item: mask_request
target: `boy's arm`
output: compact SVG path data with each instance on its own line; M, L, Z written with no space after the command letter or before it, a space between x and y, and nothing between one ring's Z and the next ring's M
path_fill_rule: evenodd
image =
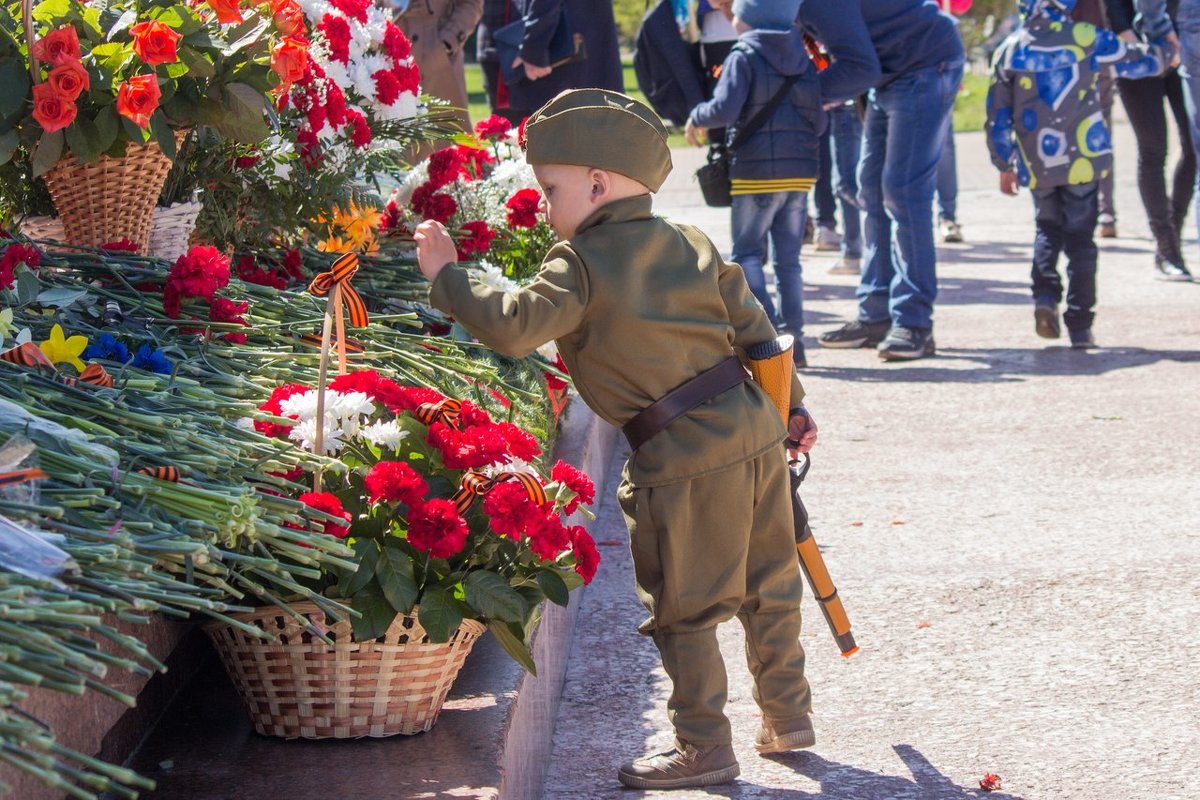
M743 54L735 51L726 58L712 98L692 109L689 115L688 124L693 127L706 129L711 128L726 128L732 126L738 119L748 98L751 81L749 62Z
M1010 172L1014 169L1015 163L1014 95L1012 75L1002 64L1008 48L1002 47L997 50L985 105L986 109L986 121L985 125L987 146L994 166L1003 173Z
M1118 77L1132 79L1158 76L1165 72L1170 63L1173 53L1167 45L1155 43L1127 43L1111 31L1097 28L1093 54L1098 63L1112 65Z
M431 282L430 304L452 316L485 345L498 352L516 357L524 357L546 342L569 333L579 327L587 304L588 284L585 270L573 252L565 245L555 245L547 255L535 280L514 293L497 290L471 278L465 271L454 265L455 254L452 241L441 224L426 222L419 225L415 236L421 270Z
M830 66L818 75L823 104L836 103L851 99L874 87L882 78L882 69L863 16L859 0L844 0L840 2L814 1L802 4L798 20L802 27L811 28L815 36L833 57Z

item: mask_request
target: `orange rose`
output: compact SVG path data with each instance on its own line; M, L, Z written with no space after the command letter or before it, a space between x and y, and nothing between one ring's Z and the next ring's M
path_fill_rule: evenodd
M271 0L271 5L274 23L281 32L288 35L305 33L305 16L303 11L295 0Z
M119 86L117 97L117 111L143 129L148 128L151 116L157 108L161 95L156 76L151 74L133 76Z
M32 55L40 61L52 64L57 64L64 60L80 61L81 57L80 43L75 29L68 25L54 30L34 43L32 49Z
M129 32L133 38L132 47L135 53L142 61L151 66L174 63L178 60L176 43L182 38L180 34L165 24L153 20L140 23L129 28Z
M239 7L240 3L239 0L207 0L208 5L216 13L218 22L224 24L241 23L244 19Z
M308 53L309 41L302 36L285 36L272 52L271 63L272 68L280 78L283 84L288 85L297 81L303 77L308 61Z
M50 83L42 83L33 87L34 109L32 113L34 118L42 127L47 134L67 127L74 121L77 111L74 101L58 93Z
M90 79L87 71L79 61L63 61L52 69L48 76L47 82L54 90L56 94L71 102L75 102L82 93L90 88Z

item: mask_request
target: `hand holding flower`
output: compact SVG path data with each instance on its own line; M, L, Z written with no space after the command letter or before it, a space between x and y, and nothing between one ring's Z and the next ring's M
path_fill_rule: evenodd
M416 227L414 237L417 247L418 262L423 275L432 283L444 268L458 260L457 249L445 226L435 221L427 220Z

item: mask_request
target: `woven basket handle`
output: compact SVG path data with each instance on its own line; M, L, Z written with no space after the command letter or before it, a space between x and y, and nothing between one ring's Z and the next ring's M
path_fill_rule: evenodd
M32 84L37 86L41 81L39 64L33 53L33 47L35 39L32 15L32 0L22 0L22 16L24 32L29 49L29 60Z

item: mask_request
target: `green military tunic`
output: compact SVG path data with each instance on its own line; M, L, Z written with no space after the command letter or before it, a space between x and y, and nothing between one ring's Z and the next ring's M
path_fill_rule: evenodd
M782 725L809 712L809 696L799 642L801 585L794 543L786 466L781 444L786 432L773 403L757 385L748 381L701 404L646 441L630 456L618 494L629 526L639 594L652 616L641 628L653 636L675 688L668 707L680 738L696 744L729 742L731 733L723 712L726 679L714 626L737 615L747 629L747 649L759 704L770 719ZM774 339L776 332L746 284L741 268L724 262L710 240L697 229L654 217L649 194L610 202L589 215L572 239L551 248L535 281L513 293L492 289L456 268L443 269L431 287L431 304L456 318L483 343L500 352L522 357L553 338L581 397L603 420L620 427L667 392L749 346ZM791 405L801 406L804 394L798 378L793 381Z

